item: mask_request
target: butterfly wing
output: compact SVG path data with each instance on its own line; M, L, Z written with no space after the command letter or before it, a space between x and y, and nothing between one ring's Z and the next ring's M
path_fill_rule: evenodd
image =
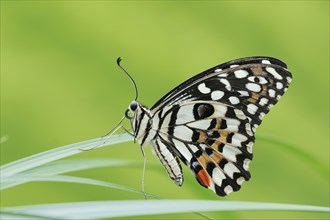
M261 122L263 117L285 92L291 80L291 74L284 63L276 59L267 57L252 57L229 62L210 69L188 80L167 94L150 109L154 118L158 118L158 129L155 142L161 140L162 144L175 156L179 157L192 171L201 185L211 189L219 195L223 196L240 189L242 182L250 178L248 166L252 158L252 146L254 142L254 132ZM168 165L175 167L177 162Z
M160 140L186 164L191 170L195 174L196 178L201 185L212 190L222 196L229 194L230 192L239 190L242 183L250 178L250 174L247 167L252 159L252 146L254 142L254 133L251 128L249 120L242 111L227 105L218 102L210 101L192 101L181 105L175 105L164 119L163 125L160 129L156 141ZM233 113L236 117L232 117Z

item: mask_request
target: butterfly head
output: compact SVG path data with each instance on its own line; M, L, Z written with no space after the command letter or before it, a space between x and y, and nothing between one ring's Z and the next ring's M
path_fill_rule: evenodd
M141 104L139 103L135 100L133 100L128 107L125 113L125 117L130 120L131 126L133 129L134 136L135 136L135 132L137 127L139 126L138 123L139 120L136 119L138 119L138 115L143 111Z
M142 125L141 124L145 123L149 121L151 117L150 110L146 107L142 105L138 102L135 100L133 100L128 107L125 113L125 117L130 120L131 126L132 127L134 136L137 137L138 128Z

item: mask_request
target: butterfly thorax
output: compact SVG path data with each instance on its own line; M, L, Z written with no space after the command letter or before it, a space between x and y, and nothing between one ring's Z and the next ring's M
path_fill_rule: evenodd
M130 119L130 121L133 131L133 135L140 145L149 144L152 139L156 134L156 132L152 129L153 119L152 121L152 116L150 111L147 107L142 105L136 101L134 100L130 104L126 113L126 117Z

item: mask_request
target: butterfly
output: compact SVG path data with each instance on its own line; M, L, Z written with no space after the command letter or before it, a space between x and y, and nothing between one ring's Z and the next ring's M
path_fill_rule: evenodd
M157 102L150 109L137 101L137 91L136 87L136 97L129 105L125 115L130 121L132 129L132 134L141 147L145 145L150 145L170 177L178 186L182 186L184 178L180 161L189 168L201 186L208 188L220 196L225 196L240 189L243 182L250 179L249 165L253 157L252 148L255 141L255 130L261 123L264 117L286 91L293 77L284 62L272 57L247 57L227 62L209 69L187 80L169 92ZM116 62L136 85L129 75L120 65L120 59Z

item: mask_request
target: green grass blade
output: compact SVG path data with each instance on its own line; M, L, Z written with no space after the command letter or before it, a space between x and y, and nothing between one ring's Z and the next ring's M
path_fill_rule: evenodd
M43 152L21 159L4 165L0 167L0 178L2 179L33 168L53 161L84 152L82 149L89 149L97 147L102 147L129 141L133 139L127 132L123 134L114 135L109 138L108 137L102 138L98 138L78 143L68 145ZM106 143L103 142L106 140Z
M290 204L263 203L251 202L218 201L202 200L142 200L134 201L130 200L128 201L98 201L90 202L68 203L57 204L39 205L3 208L3 212L38 215L56 218L79 219L92 219L116 217L141 216L148 215L178 213L190 212L221 211L232 211L255 210L270 210L293 211L329 212L330 210L328 207L311 206Z
M38 175L34 176L34 175L27 176L23 175L23 176L19 175L15 175L15 177L11 178L12 182L9 182L5 184L4 185L5 188L7 184L9 185L13 185L18 182L24 181L25 182L39 181L56 182L63 182L76 183L94 185L105 187L113 188L115 189L127 191L137 193L143 195L145 194L140 190L118 184L113 183L104 181L86 178L70 176L56 175L47 176ZM147 196L151 198L158 198L160 197L147 193L146 194Z
M45 178L53 175L82 170L100 167L111 166L122 166L126 165L131 164L130 162L123 160L96 159L95 159L75 159L73 160L59 161L48 163L20 173L1 179L0 190L2 190L21 184L33 181L38 181L39 178Z
M87 169L102 167L103 167L126 166L130 164L132 164L133 163L127 160L105 159L100 158L96 159L75 159L56 161L37 167L34 168L23 172L20 174L24 173L24 175L35 175L33 174L42 175L52 175L70 172L79 171Z

